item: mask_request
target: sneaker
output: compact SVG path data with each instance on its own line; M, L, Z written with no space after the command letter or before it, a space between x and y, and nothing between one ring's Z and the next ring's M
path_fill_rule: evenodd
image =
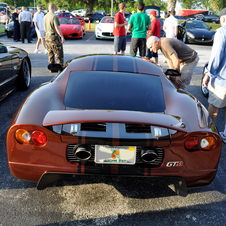
M46 54L48 54L48 50L46 48L45 53Z
M225 144L226 142L226 135L225 137L224 132L219 132L221 139Z
M35 49L34 53L39 54L43 53L38 49Z
M164 58L163 63L167 63L167 60L165 59Z

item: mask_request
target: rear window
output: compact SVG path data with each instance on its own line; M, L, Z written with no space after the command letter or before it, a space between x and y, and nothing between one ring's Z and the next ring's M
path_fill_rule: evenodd
M76 72L71 72L69 78L65 95L64 103L66 107L80 109L125 110L149 112L164 112L165 108L165 104L160 76L156 76L140 74L112 72L98 71L78 71Z

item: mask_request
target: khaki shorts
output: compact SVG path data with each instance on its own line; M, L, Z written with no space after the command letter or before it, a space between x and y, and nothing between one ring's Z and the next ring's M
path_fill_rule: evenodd
M38 39L39 39L43 38L44 40L45 36L45 30L37 30L36 28L36 31Z
M224 108L226 105L226 89L220 86L210 83L208 85L209 94L208 103L213 105L214 106L218 108Z

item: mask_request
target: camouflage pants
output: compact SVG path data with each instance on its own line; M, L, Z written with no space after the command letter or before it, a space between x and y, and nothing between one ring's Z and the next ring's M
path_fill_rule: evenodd
M62 43L61 42L60 37L57 35L46 35L45 38L47 48L48 52L49 60L49 64L53 64L55 63L54 56L55 56L57 63L63 66L64 62L63 47Z

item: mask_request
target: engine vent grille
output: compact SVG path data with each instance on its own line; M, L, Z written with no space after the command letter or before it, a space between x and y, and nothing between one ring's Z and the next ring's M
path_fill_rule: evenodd
M95 131L106 132L106 123L81 123L81 131Z
M155 167L156 167L160 166L164 158L164 149L160 147L156 147L158 148L154 148L156 153L157 153L157 159L154 161L150 163L148 163L148 165ZM67 147L67 160L71 162L80 162L80 160L75 157L74 152L74 147L77 145L75 144L69 144ZM141 158L140 154L142 149L143 148L139 146L137 147L136 156L136 164L145 164L147 165L147 163L144 163ZM91 145L91 152L92 154L91 158L86 162L93 163L94 163L95 153L95 145Z
M136 124L125 124L127 134L128 133L151 133L151 129L150 125Z

